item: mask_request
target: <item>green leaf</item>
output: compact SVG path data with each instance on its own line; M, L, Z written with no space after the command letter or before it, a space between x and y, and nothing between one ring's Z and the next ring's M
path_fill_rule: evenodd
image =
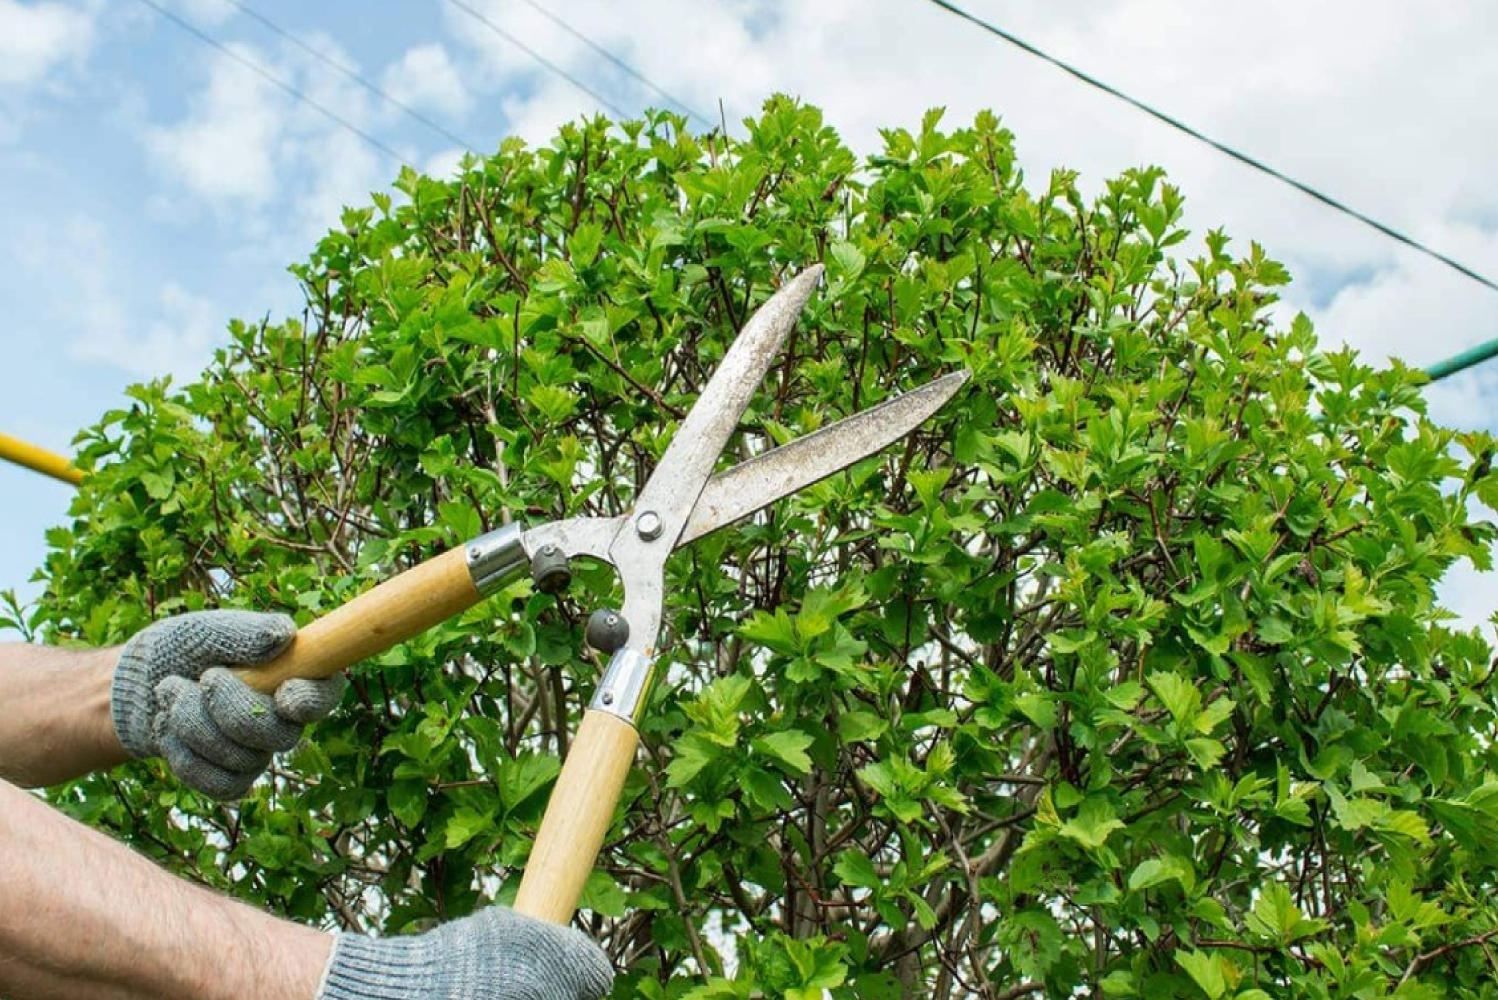
M1128 681L1109 688L1104 694L1105 699L1112 705L1122 710L1132 710L1142 698L1143 690L1140 684L1134 681Z
M786 1000L823 1000L823 991L836 989L846 981L847 967L843 962L840 949L829 947L826 941L813 939L801 940L786 938L782 943L795 972L797 985L785 991Z
M499 795L507 810L512 810L532 800L541 791L552 784L560 770L560 761L548 754L523 754L515 758L503 761L496 784Z
M578 394L563 386L547 385L534 385L527 395L528 401L549 424L559 424L568 419L576 410L581 398Z
M1048 696L1037 692L1028 692L1015 698L1013 703L1016 709L1040 729L1047 730L1055 727L1057 719L1057 710L1054 700Z
M755 739L752 745L756 750L774 759L780 766L794 774L801 775L809 773L812 761L805 751L813 742L813 737L805 733L792 729L765 734Z
M838 241L831 245L830 252L836 267L832 276L845 280L851 280L857 277L863 270L865 263L865 258L862 252L852 244L845 241Z
M1147 684L1181 729L1194 728L1200 709L1200 693L1192 682L1176 674L1164 672L1151 672L1147 678Z
M601 243L604 231L601 224L589 221L576 225L567 242L573 267L586 267L595 260Z
M876 740L888 730L888 723L882 718L872 712L860 711L851 711L839 716L838 723L839 738L843 744Z
M749 764L738 771L737 778L752 804L759 809L770 810L785 810L793 808L794 800L787 789L781 776Z
M414 827L419 824L427 809L427 790L424 782L414 781L405 781L392 784L388 789L387 798L392 814L403 824L408 827Z
M740 632L745 638L762 645L776 652L787 655L794 655L802 649L795 624L783 609L778 609L772 614L761 611L755 613L747 623L741 627Z
M447 848L451 850L462 846L476 837L493 832L494 820L492 814L476 810L466 806L460 806L448 820L444 828L444 841Z
M837 619L867 602L867 594L855 580L835 588L813 588L804 595L801 608L795 617L794 624L795 633L802 645L832 630Z
M667 787L684 788L703 770L723 755L723 747L694 732L682 738L674 747L675 755L667 766Z
M1200 989L1212 1000L1217 1000L1225 994L1228 988L1222 960L1217 956L1193 950L1189 952L1178 948L1174 954L1176 962L1185 970Z
M605 916L620 917L628 910L629 897L606 872L593 871L588 878L578 905L580 909L590 910Z
M833 869L834 874L845 884L870 889L881 886L881 881L871 861L863 852L856 849L850 849L841 853Z
M1124 828L1124 823L1118 819L1110 806L1101 799L1091 798L1083 802L1075 817L1062 823L1058 832L1062 835L1089 849L1101 848L1113 831Z
M1270 882L1262 887L1252 909L1245 919L1245 924L1252 933L1281 945L1288 945L1312 934L1319 933L1326 925L1324 921L1306 919L1294 903L1288 888L1277 882Z
M1146 859L1137 865L1129 877L1128 884L1130 889L1136 891L1151 888L1174 880L1184 892L1189 892L1195 886L1196 878L1194 870L1187 860L1171 855L1163 855Z

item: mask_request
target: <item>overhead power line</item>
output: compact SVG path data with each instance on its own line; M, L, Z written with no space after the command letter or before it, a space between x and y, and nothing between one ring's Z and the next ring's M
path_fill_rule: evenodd
M1050 64L1092 87L1123 101L1160 122L1218 151L1247 166L1294 188L1302 193L1408 247L1438 261L1490 290L1498 292L1498 283L1454 259L1310 186L1291 177L1259 160L1211 138L1198 130L1047 53L1034 45L946 0L926 0L934 5Z
M515 36L492 21L476 8L462 0L447 0L451 5L461 10L497 35L519 48L541 65L590 96L617 117L621 119L629 117L628 113L578 78L554 62L545 57Z
M527 4L562 30L587 46L617 68L658 95L685 112L705 127L711 127L711 120L665 90L615 55L608 49L572 27L569 23L533 0L522 0Z
M475 150L479 148L476 144L456 134L420 111L414 108L362 76L355 70L340 63L282 28L260 13L239 0L222 0L298 49L339 73L382 100L451 142L466 150Z
M198 28L154 0L137 0L189 34L245 67L294 98L317 111L336 124L355 135L375 149L404 165L411 166L402 155L380 140L336 112L308 96L302 91Z

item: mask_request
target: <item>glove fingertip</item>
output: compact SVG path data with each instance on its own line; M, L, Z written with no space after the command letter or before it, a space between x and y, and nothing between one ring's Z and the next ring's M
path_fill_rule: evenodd
M212 666L205 670L199 679L199 683L206 688L218 688L222 686L243 685L243 681L229 668L221 666Z
M338 706L348 685L343 674L339 673L329 677L317 679L294 678L283 683L277 690L274 697L277 713L286 719L303 725L318 721L328 716Z
M184 696L189 696L197 690L197 685L192 681L184 677L176 675L168 675L158 682L153 691L157 711L155 714L159 715L171 709L178 699Z
M294 639L297 631L294 621L288 615L278 612L260 612L237 609L219 609L188 614L167 621L180 623L182 654L218 665L249 666L266 662L280 655Z
M298 631L294 620L288 615L278 612L254 613L255 623L259 631L260 648L256 651L260 657L260 662L272 659L281 654L293 641Z
M601 1000L611 992L615 977L615 969L604 953L594 943L579 932L588 946L586 950L588 957L579 971L581 981L578 985L578 994L585 1000Z
M232 801L243 797L259 776L258 772L239 773L227 770L207 760L192 750L174 733L168 729L161 732L158 741L161 754L174 774L185 784L219 801Z

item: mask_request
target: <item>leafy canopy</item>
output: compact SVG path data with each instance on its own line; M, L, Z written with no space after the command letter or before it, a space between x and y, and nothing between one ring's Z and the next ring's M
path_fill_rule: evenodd
M739 138L689 135L674 116L568 125L543 149L511 140L446 182L409 173L327 235L294 271L306 290L303 316L241 323L199 382L143 386L83 436L90 477L44 566L49 591L29 623L48 639L114 643L159 616L215 605L286 609L305 622L396 571L505 521L616 513L628 504L745 317L791 272L824 260L828 279L744 421L732 455L761 451L962 365L975 372L970 388L906 442L674 557L668 572L668 675L643 727L646 746L587 894L583 921L623 965L619 996L721 998L1102 997L1492 997L1498 820L1491 649L1478 635L1451 630L1432 588L1455 559L1486 565L1493 528L1468 517L1469 501L1498 502L1490 437L1446 431L1426 419L1417 373L1320 350L1305 318L1276 329L1266 312L1289 275L1256 245L1240 256L1215 232L1199 259L1180 260L1182 196L1153 169L1131 170L1088 199L1068 171L1026 188L1007 132L987 113L965 128L889 129L882 152L860 163L814 109L776 98ZM611 571L584 565L560 601L523 583L357 670L342 710L237 808L207 804L147 764L62 789L56 801L188 874L297 919L363 930L407 931L512 897L558 764L600 666L579 640L587 611L619 599Z

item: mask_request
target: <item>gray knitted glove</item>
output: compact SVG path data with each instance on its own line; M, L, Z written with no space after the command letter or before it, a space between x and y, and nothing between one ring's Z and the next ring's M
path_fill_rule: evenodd
M305 725L326 716L339 703L345 683L341 675L318 681L295 679L283 683L272 698L250 689L226 667L251 666L274 659L296 635L295 623L286 615L223 610L189 613L155 623L138 633L124 647L112 682L111 709L115 730L125 750L136 758L164 756L174 773L185 783L218 799L240 798L268 766L273 753L294 748Z
M329 963L315 1000L599 1000L611 990L614 971L604 954L580 931L535 920L501 907L493 907L418 936L375 939L346 934L337 936Z

